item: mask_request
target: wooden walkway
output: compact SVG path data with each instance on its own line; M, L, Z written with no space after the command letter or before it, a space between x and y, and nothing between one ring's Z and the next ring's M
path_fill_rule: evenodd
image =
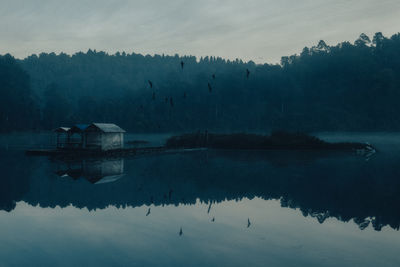
M78 157L76 158L83 157L122 157L138 155L152 153L166 152L167 148L160 146L162 147L150 147L134 148L130 148L114 150L106 151L93 150L61 149L34 149L26 151L26 155L33 156L39 156L62 157Z

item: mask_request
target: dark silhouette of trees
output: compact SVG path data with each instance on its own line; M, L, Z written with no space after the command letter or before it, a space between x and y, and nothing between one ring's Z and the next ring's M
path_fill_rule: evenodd
M331 47L322 40L316 46L304 48L300 54L282 57L281 64L272 65L268 64L258 65L253 62L244 62L238 59L232 61L214 57L173 56L118 53L112 55L94 50L77 53L71 56L63 53L56 55L55 53L34 55L17 62L9 55L1 57L1 76L2 105L1 111L2 130L21 130L34 128L49 129L67 122L81 122L102 121L115 122L130 131L150 132L193 131L208 129L219 132L288 130L293 131L342 130L400 130L399 104L400 93L400 33L388 38L377 32L372 38L363 33L354 43L343 42ZM212 95L204 86L209 83L212 87ZM251 73L249 80L246 73Z
M63 91L54 83L50 83L47 87L44 93L45 102L43 109L43 119L42 123L45 128L49 129L56 128L58 125L63 124L62 125L70 123L68 120L68 116L70 112L71 108L71 103L69 103L68 98L63 95ZM84 105L83 107L79 107L84 110Z
M31 91L29 76L21 67L11 55L8 54L4 56L0 56L0 131L34 129L38 125L39 117L39 110L34 101L34 98Z

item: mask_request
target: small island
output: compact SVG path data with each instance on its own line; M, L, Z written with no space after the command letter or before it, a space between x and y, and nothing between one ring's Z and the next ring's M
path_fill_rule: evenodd
M203 148L221 149L244 150L350 150L359 152L364 151L367 153L375 152L375 148L368 143L350 142L331 143L331 142L324 141L316 137L302 133L292 133L280 131L278 132L274 132L269 135L263 135L242 133L232 134L215 134L206 132L202 133L196 133L186 134L169 138L166 143L166 147L176 149L180 148L184 149Z

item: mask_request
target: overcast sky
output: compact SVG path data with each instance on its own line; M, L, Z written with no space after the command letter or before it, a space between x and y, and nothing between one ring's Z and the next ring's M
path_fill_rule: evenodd
M331 45L346 40L353 42L363 31L371 36L376 32L380 31L389 36L400 31L400 0L218 0L0 0L0 54L10 53L17 57L22 58L34 53L47 52L65 52L70 54L79 51L86 51L90 48L110 52L122 51L149 54L172 54L204 56L209 55L233 59L253 60L259 63L266 62L273 63L278 62L281 56L299 53L303 47L315 45L321 38Z

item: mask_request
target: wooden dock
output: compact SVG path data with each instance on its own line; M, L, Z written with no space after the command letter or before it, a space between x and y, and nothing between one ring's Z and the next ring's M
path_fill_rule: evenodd
M26 155L33 156L39 156L60 157L72 157L76 158L85 157L123 157L139 155L153 153L158 153L168 151L165 147L161 146L159 147L152 147L130 148L104 151L98 150L73 149L34 149L26 151Z

